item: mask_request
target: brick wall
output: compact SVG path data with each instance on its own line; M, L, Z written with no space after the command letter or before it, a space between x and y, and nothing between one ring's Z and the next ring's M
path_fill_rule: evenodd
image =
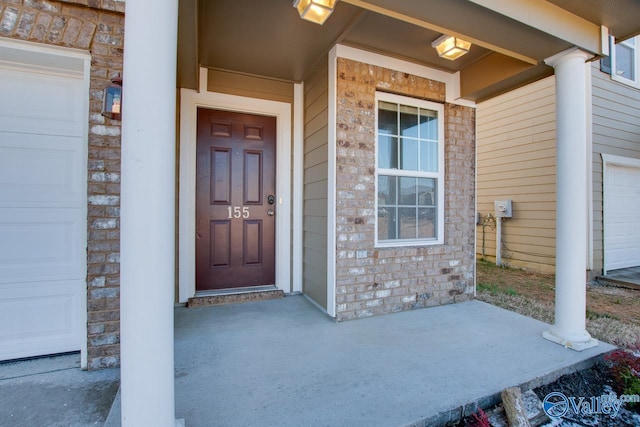
M119 216L120 194L120 122L105 119L101 114L103 88L110 83L110 79L122 70L124 31L124 2L112 0L49 1L45 0L0 0L0 36L46 44L87 50L91 53L90 100L88 148L88 242L87 262L88 330L88 362L89 370L119 365Z
M399 248L374 248L375 230L375 94L377 90L444 103L445 99L445 87L443 83L339 57L337 67L337 232L336 275L337 320L344 320L468 300L472 297L474 281L475 191L475 111L471 108L445 104L445 241L443 245Z

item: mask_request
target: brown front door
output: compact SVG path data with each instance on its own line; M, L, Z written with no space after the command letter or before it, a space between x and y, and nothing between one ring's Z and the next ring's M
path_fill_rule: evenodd
M275 172L276 118L205 109L198 109L198 123L196 177L196 291L275 284Z

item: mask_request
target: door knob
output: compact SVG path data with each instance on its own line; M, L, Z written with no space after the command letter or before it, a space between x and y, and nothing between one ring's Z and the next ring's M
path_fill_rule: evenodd
M269 209L267 212L267 215L270 216L275 216L275 211L273 209Z

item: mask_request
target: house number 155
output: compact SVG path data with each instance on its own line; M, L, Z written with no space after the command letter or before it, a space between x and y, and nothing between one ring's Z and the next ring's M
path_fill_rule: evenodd
M250 217L250 214L249 207L245 207L235 206L233 207L228 207L228 218L231 219L237 219L242 218L246 219Z

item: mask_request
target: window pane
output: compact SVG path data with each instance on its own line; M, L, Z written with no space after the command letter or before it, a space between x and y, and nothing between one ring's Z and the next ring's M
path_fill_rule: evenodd
M380 99L377 103L376 160L377 176L376 207L377 240L382 246L397 245L434 243L438 237L439 204L444 202L438 198L441 174L439 170L441 146L442 120L440 107L433 104L407 101L395 102L386 100L396 99L380 94ZM418 105L425 105L424 109Z
M417 236L416 224L416 220L417 208L398 208L399 236L400 239L415 239Z
M437 112L429 110L420 110L420 139L428 139L432 140L437 141L438 137L438 131Z
M616 46L616 74L630 80L635 80L634 52L634 49L624 45L618 44Z
M389 134L394 135L398 135L398 105L396 104L384 102L380 101L378 105L378 129L379 133Z
M394 169L398 169L398 138L389 136L384 136L380 135L378 138L378 168Z
M416 140L401 138L400 157L400 169L405 170L411 170L418 171L418 141Z
M420 171L434 172L438 172L438 143L429 141L421 141L420 146Z
M418 238L436 238L436 229L437 231L436 222L436 208L418 208Z
M396 208L392 207L378 207L378 240L389 240L397 238L396 227Z
M418 197L417 204L420 206L436 206L436 184L437 180L430 178L417 178L417 193Z
M411 107L402 105L400 108L400 135L403 136L418 138L418 107Z
M399 177L399 205L403 205L416 206L416 195L417 191L416 184L417 179L412 177Z
M394 206L397 204L396 195L396 187L397 177L389 176L378 176L378 205L381 206L389 205Z

